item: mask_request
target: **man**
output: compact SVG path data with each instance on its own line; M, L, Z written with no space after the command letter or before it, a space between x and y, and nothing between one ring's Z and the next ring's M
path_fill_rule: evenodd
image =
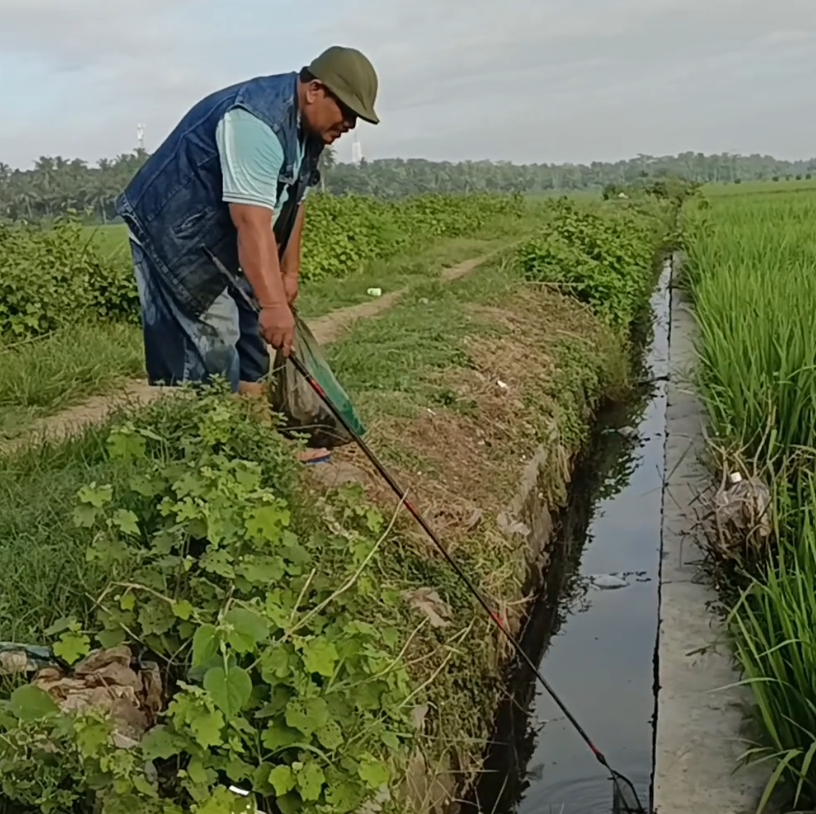
M294 320L291 308L298 294L301 238L307 189L319 181L318 162L322 149L356 126L358 118L377 125L379 121L374 109L378 87L377 73L368 59L357 50L334 45L298 73L258 77L214 93L194 106L135 176L117 202L117 211L128 226L142 313L147 372L151 383L205 382L216 374L226 377L235 392L259 394L269 367L268 344L288 355L293 345ZM216 256L229 271L243 270L242 283L262 308L258 317L229 286L212 259Z

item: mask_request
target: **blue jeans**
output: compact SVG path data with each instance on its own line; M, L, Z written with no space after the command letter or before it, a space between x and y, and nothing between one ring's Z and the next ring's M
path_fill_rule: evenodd
M258 382L268 374L270 363L267 347L260 335L257 314L228 286L203 315L195 316L184 309L173 295L172 289L143 247L131 240L130 244L141 305L147 373L151 384L178 385L186 382L205 383L215 376L227 378L234 393L238 390L239 382ZM249 291L249 283L242 281Z

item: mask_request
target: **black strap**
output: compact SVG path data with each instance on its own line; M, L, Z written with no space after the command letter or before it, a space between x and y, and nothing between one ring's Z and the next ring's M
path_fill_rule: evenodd
M297 180L290 189L287 201L281 209L273 229L279 253L279 259L283 257L293 232L300 206L299 202L307 187L316 186L320 181L320 172L317 165L323 148L322 142L310 138L306 146L306 154L303 160L308 162L308 171L300 173ZM283 185L278 186L278 198L280 199Z

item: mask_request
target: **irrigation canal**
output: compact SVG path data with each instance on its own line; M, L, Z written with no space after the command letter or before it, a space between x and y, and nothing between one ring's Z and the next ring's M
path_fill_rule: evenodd
M631 778L644 805L649 804L652 782L655 703L655 655L658 621L661 520L668 355L671 266L666 264L651 300L654 326L643 355L643 377L652 381L636 402L602 417L592 451L576 470L570 503L563 515L547 586L524 631L523 644L540 663L544 674L616 770ZM521 668L511 687L512 696L497 719L492 749L471 810L489 814L608 814L613 811L612 785L605 771L544 691Z

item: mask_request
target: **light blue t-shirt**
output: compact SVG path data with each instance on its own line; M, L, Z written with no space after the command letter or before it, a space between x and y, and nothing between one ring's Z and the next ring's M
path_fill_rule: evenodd
M217 126L216 137L223 177L223 201L229 203L244 204L266 207L274 212L273 221L276 221L281 209L288 199L289 190L285 186L278 199L278 176L284 161L284 152L279 139L268 125L244 109L234 108L226 113ZM304 156L303 143L299 142L295 171L298 172Z
M281 209L288 199L289 188L284 187L278 199L278 178L284 159L284 151L279 139L269 126L252 114L241 108L234 108L223 116L216 129L216 138L223 178L223 201L227 203L245 204L264 207L273 211L273 224L277 220ZM297 175L304 156L304 143L299 142L295 170ZM137 243L135 237L131 234L130 239ZM305 200L308 189L302 194Z

